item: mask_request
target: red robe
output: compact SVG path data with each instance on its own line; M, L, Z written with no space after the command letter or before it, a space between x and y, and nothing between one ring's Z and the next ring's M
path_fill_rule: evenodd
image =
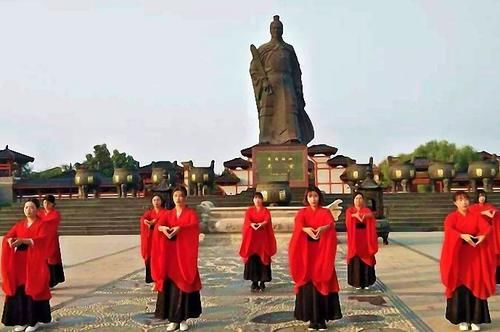
M500 212L494 205L487 203L481 204L477 203L472 205L469 209L473 212L480 213L487 210L492 210L497 211L492 219L484 215L480 215L484 218L489 222L492 227L492 230L490 242L491 243L496 254L496 265L500 267Z
M195 210L186 206L182 211L181 215L177 218L176 209L166 210L157 223L154 230L152 251L151 256L151 271L153 280L156 282L156 289L163 292L163 282L167 279L172 280L177 287L182 291L188 293L200 290L202 286L198 270L199 227L199 221ZM180 231L176 234L175 239L169 240L166 235L158 230L158 226L166 226L171 227L180 226Z
M366 226L366 228L356 228L356 224L360 221L356 218L351 216L357 212L356 207L351 207L346 210L347 245L348 245L347 259L348 263L353 257L357 256L366 264L373 267L376 263L375 256L378 250L378 238L376 228L376 220L373 215L372 211L368 208L364 207L360 209L359 213L361 217L365 216L363 222Z
M165 209L161 208L157 211L153 208L153 209L148 210L141 216L140 221L140 228L141 250L141 255L146 262L151 256L151 252L152 246L153 236L155 225L151 228L143 222L148 219L150 221L156 219L157 223L165 211Z
M245 263L246 263L249 257L256 254L260 257L261 263L268 266L271 262L271 257L275 255L277 250L276 241L274 234L270 213L268 209L262 206L259 211L254 205L246 210L245 217L242 229L242 241L239 253ZM251 223L260 223L263 222L268 222L256 230L251 227Z
M53 265L62 263L58 231L61 220L61 215L57 210L53 209L48 213L44 210L40 210L36 215L46 224L48 240L47 248L48 252L48 264Z
M1 266L2 282L2 289L7 296L14 296L18 287L24 285L25 293L36 301L49 300L51 296L49 287L50 275L47 263L48 231L45 223L41 222L40 219L36 219L30 227L27 226L27 220L22 220L16 223L6 234L3 239L2 248ZM8 238L29 238L33 240L34 245L29 245L27 249L22 251L10 247L8 243Z
M444 240L442 248L440 264L441 278L442 282L446 288L446 297L451 298L456 288L463 285L469 289L475 297L484 300L494 294L496 286L495 276L494 252L488 241L488 237L490 233L490 226L487 221L478 214L468 211L465 216L456 211L449 214L446 218L444 224ZM461 239L460 234L470 234L474 236L486 235L486 239L476 247L473 247Z
M317 291L324 295L340 291L335 268L335 259L337 247L337 237L333 217L329 209L321 207L314 210L310 207L300 209L295 217L294 228L289 245L289 264L291 277L295 284L294 289L295 293L298 293L299 288L307 283L312 282ZM312 241L308 240L308 235L301 229L304 227L311 227L315 229L324 225L330 225L330 227L322 233L318 241Z

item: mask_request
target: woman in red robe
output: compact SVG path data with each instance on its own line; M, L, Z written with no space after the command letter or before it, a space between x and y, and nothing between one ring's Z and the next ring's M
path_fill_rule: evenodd
M477 332L480 328L479 324L491 322L487 300L495 291L496 286L494 278L494 252L488 241L491 228L487 221L478 214L469 210L469 198L466 192L458 191L453 194L453 200L457 210L449 214L444 221L444 240L442 248L440 264L441 279L446 289L447 304L445 317L453 324L459 324L459 330L466 330L471 329Z
M50 275L50 281L49 285L51 288L56 286L57 284L65 281L65 277L63 267L60 247L58 230L61 222L61 215L55 208L56 204L54 195L47 195L42 201L43 207L38 213L39 218L46 224L48 235L48 263Z
M201 282L198 270L199 220L195 210L190 208L186 205L187 190L183 187L176 187L172 193L175 208L167 211L160 217L155 228L151 261L152 276L155 282L158 294L155 313L155 317L161 319L168 319L170 323L167 327L167 331L174 331L178 329L185 332L189 328L186 322L187 318L198 318L202 312L200 294Z
M310 187L305 191L304 202L305 207L298 211L295 219L293 233L289 245L289 264L291 277L294 282L294 290L296 297L294 315L296 319L310 322L309 330L327 330L326 321L340 319L342 316L338 293L339 286L335 269L335 259L337 247L337 237L333 217L330 211L322 206L324 202L323 195L317 187Z
M500 284L500 214L498 209L492 204L488 203L487 198L486 192L483 190L477 190L477 194L476 203L471 206L470 209L472 211L481 214L483 218L485 218L492 227L492 232L490 242L496 255L495 270L496 268L496 284Z
M145 283L152 283L153 279L151 275L151 269L150 262L153 236L155 225L166 210L163 207L164 202L160 195L154 195L151 200L152 204L152 208L148 210L141 216L140 221L141 257L142 256L145 263Z
M25 219L19 221L9 230L3 238L1 264L2 288L6 296L2 319L2 323L7 326L15 326L14 331L23 331L32 332L38 329L41 323L48 323L52 320L49 300L51 296L49 285L50 275L47 263L49 235L46 224L37 217L37 211L39 207L39 200L33 199L25 202L24 209Z
M242 241L239 253L245 263L244 274L244 280L252 280L251 291L264 291L266 282L272 281L271 262L271 257L276 254L276 241L272 225L271 216L269 210L263 206L263 197L260 192L256 192L253 197L254 206L248 208L245 213L245 217L242 229Z
M346 209L347 249L348 277L348 284L358 289L362 288L367 289L376 282L375 268L375 255L378 251L378 247L376 227L376 220L371 210L365 206L364 197L362 193L356 193L354 196L354 206Z

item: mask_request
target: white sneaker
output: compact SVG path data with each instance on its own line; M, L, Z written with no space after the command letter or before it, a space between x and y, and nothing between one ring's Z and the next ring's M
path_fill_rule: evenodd
M180 323L180 331L187 331L189 328L188 324L184 321Z
M15 326L14 329L15 332L19 332L23 331L28 327L26 326L27 325L23 326L17 325L19 326Z
M37 323L33 326L28 326L25 331L26 332L33 332L37 330L40 326L40 323Z
M361 290L363 288L359 287L355 287L356 290Z
M480 331L481 329L479 325L472 323L469 325L471 326L471 330L474 331Z
M179 326L180 325L174 322L172 322L168 324L167 327L166 331L174 331L178 329Z
M459 330L461 331L465 331L469 330L469 324L467 323L460 323L459 326Z
M367 287L364 287L364 290L369 290L371 288Z

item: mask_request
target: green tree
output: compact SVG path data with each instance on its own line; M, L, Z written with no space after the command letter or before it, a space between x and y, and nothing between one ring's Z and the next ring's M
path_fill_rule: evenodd
M433 140L416 148L412 153L412 157L420 156L425 157L429 160L448 162L454 162L456 170L462 172L467 170L468 165L471 161L478 160L480 157L477 151L469 145L458 147L454 144L444 140L439 141Z
M472 147L468 145L464 146L464 147L460 148L456 156L454 161L456 170L460 172L464 172L467 171L469 163L472 161L480 160L480 156L478 152Z
M131 155L127 155L125 152L121 153L117 150L115 149L111 158L113 162L114 167L119 168L126 168L132 170L137 170L139 167L139 162L134 159Z
M55 177L60 175L64 172L63 171L61 167L55 167L42 171L38 172L34 172L31 174L31 178L47 179Z
M108 149L106 144L102 144L100 145L96 145L92 148L94 148L93 154L86 154L86 160L82 163L90 170L99 172L107 177L111 177L113 173L113 164L110 153Z
M389 177L389 164L387 159L384 159L383 161L378 164L379 170L382 176L381 181L381 185L384 187L390 186L391 183ZM396 156L400 161L404 161L409 160L412 158L412 154L410 154L401 153Z
M113 150L112 156L106 144L101 144L96 146L95 144L93 154L86 154L86 159L83 163L89 170L96 171L107 177L112 177L115 167L126 168L133 170L137 170L139 167L139 162L135 160L132 156L125 153L120 153L117 149ZM79 168L80 164L79 163L75 163L75 167Z
M397 157L402 161L410 160L416 157L423 157L431 161L453 162L457 171L462 172L466 171L470 162L481 158L478 153L474 148L469 145L458 147L456 145L445 140L433 140L419 146L412 153L400 153ZM387 159L378 164L383 177L382 184L387 186L391 183L388 177L389 171L388 173L389 167Z
M16 174L19 173L21 178L32 178L33 176L33 168L31 165L27 164L26 164L22 166L20 172L16 172Z

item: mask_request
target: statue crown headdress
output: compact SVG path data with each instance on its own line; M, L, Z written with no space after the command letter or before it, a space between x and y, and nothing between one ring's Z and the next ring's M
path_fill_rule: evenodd
M275 25L277 25L283 27L283 25L281 21L278 19L280 18L279 15L274 15L273 17L273 21L271 23L271 27Z

